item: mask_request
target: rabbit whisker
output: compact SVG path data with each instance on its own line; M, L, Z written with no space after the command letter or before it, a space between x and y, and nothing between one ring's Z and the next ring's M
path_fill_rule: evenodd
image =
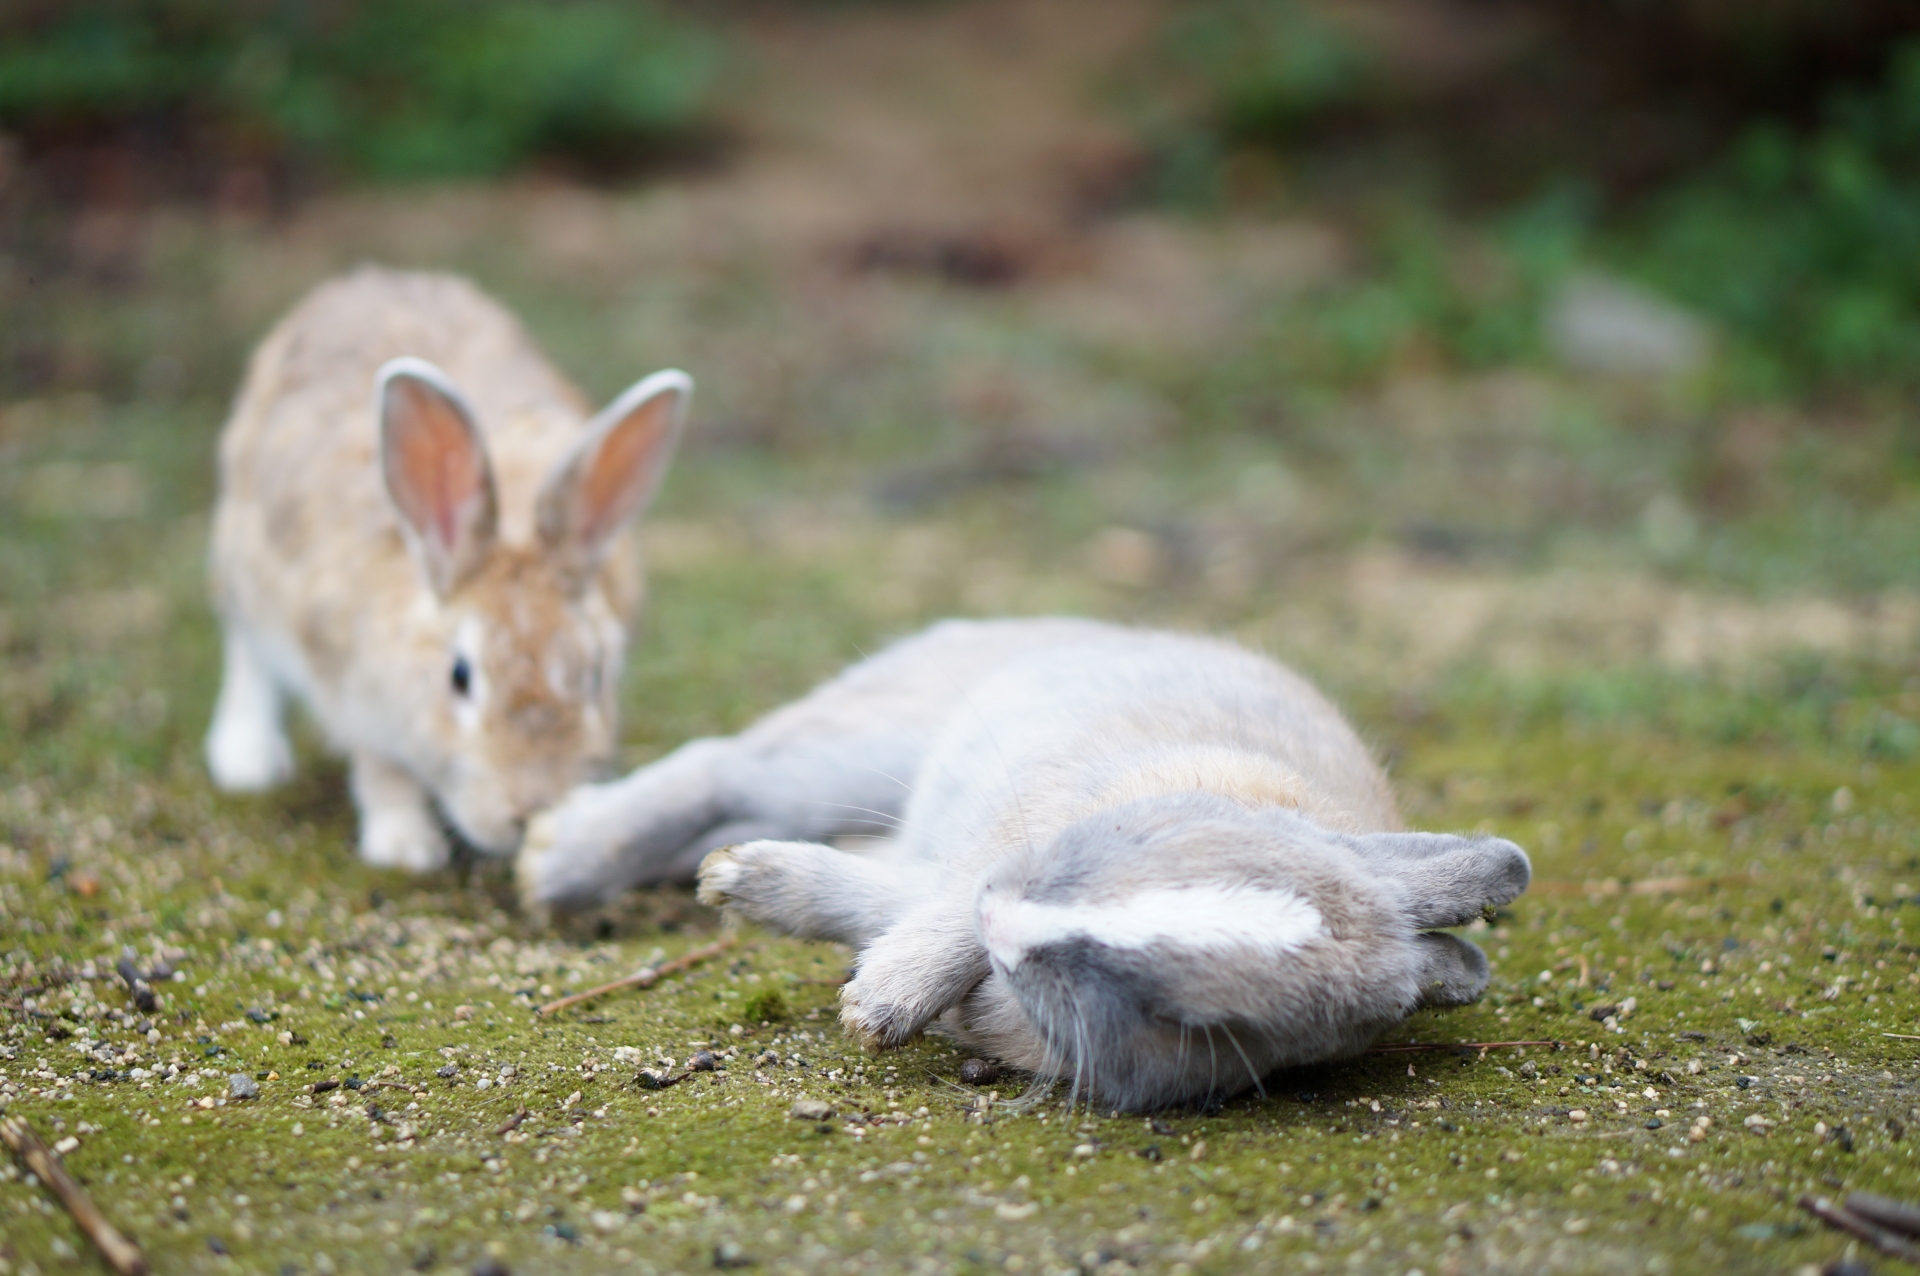
M865 824L879 824L884 827L899 828L904 827L904 823L896 814L853 804L828 802L821 800L811 800L811 805L866 813L879 818L872 820L853 821Z
M1244 1049L1238 1041L1227 1024L1223 1022L1221 1028L1247 1068L1250 1081L1262 1099L1267 1097L1262 1080Z

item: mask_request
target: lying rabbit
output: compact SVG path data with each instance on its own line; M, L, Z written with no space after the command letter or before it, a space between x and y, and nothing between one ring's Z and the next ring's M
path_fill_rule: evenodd
M1415 1009L1469 1003L1485 989L1489 968L1479 948L1435 929L1461 925L1520 895L1531 878L1526 854L1502 839L1402 832L1384 777L1338 712L1305 681L1274 663L1223 642L1058 619L945 623L876 655L734 738L699 740L616 783L582 789L534 822L518 864L524 897L537 904L585 905L634 884L699 875L701 897L786 934L845 942L858 948L857 976L842 991L844 1025L870 1048L897 1047L934 1023L973 1048L1131 1110L1233 1094L1278 1067L1352 1055ZM857 855L822 844L828 837L879 830L891 835L877 852Z
M616 743L616 700L629 616L641 598L639 563L623 531L652 498L668 466L692 389L683 372L661 371L631 387L596 417L507 312L462 279L364 268L320 287L279 324L256 353L220 446L220 496L213 525L212 572L224 639L224 677L205 751L215 781L226 790L260 790L288 777L292 758L280 717L287 694L305 700L331 744L348 754L364 860L423 871L445 864L449 849L433 806L481 850L510 854L527 818L605 765Z

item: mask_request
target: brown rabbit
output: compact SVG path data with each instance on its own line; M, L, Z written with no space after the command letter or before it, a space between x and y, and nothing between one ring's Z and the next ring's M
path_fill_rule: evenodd
M227 790L261 790L288 777L293 759L280 720L285 695L305 700L331 744L348 755L364 860L423 871L445 864L449 852L433 804L479 849L504 855L517 847L526 819L607 763L616 741L616 697L629 617L641 600L640 564L625 528L650 502L669 464L693 386L681 371L661 371L632 386L597 416L505 310L462 278L364 268L316 288L268 337L256 353L219 447L220 493L213 526L212 575L224 636L224 678L205 748L215 782Z

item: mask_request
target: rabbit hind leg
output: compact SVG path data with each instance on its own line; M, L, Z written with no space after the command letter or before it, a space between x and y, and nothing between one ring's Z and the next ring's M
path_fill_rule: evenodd
M895 923L908 902L923 894L925 873L909 863L852 854L818 843L759 840L719 848L706 856L699 872L699 898L708 905L722 906L778 932L802 938L841 941L862 948Z

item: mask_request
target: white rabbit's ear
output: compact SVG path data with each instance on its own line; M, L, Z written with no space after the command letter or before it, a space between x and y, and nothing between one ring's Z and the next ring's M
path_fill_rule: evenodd
M446 597L481 564L494 543L498 503L487 454L469 407L445 374L432 364L416 358L398 358L382 366L377 378L375 408L380 426L382 468L386 486L410 545L437 596Z
M541 540L563 565L584 575L596 565L606 545L624 524L649 506L665 475L684 422L693 387L692 379L682 371L668 370L652 374L628 389L589 423L580 441L544 480L537 502L537 527Z

